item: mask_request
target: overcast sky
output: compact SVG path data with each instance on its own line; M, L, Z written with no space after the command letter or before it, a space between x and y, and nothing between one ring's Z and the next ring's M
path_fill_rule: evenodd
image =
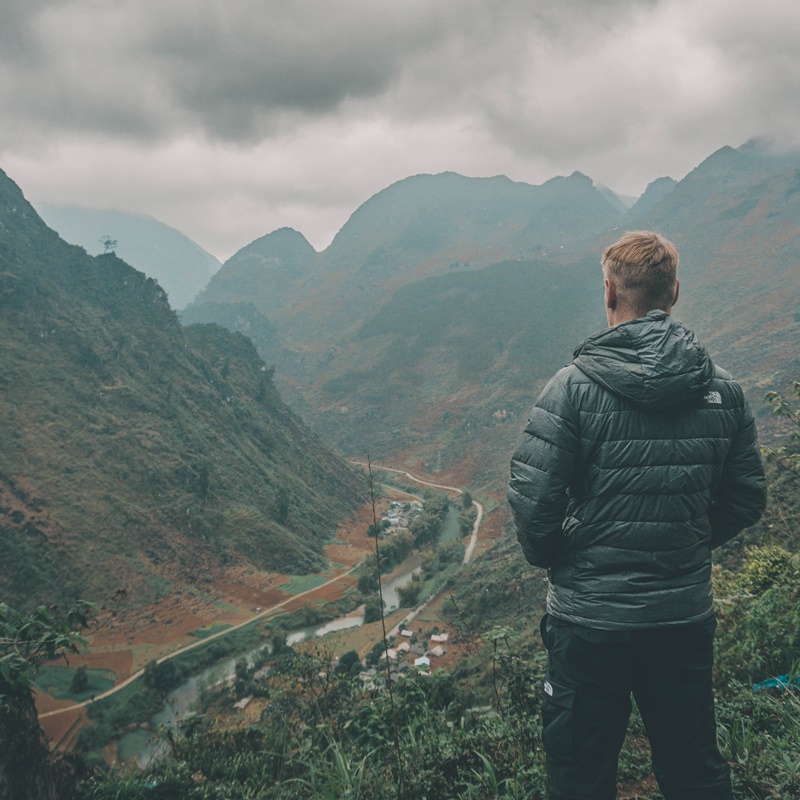
M713 151L764 134L800 143L800 4L795 0L295 0L0 0L0 165L32 200L145 212L175 227L223 260L259 236L285 224L302 231L317 249L323 249L357 206L388 184L413 174L451 170L473 176L504 175L533 184L578 170L621 193L639 195L650 181L665 174L679 179Z

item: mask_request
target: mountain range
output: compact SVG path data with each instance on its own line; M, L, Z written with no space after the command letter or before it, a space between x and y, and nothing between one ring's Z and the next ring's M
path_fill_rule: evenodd
M451 173L414 176L384 189L356 210L325 251L317 254L299 232L283 228L254 241L227 261L185 313L228 324L220 315L227 304L249 303L274 332L269 341L252 338L268 359L275 362L288 398L344 453L400 454L428 467L466 465L469 477L496 483L522 416L549 374L569 360L574 345L604 324L599 256L625 229L659 229L675 241L681 253L682 296L674 314L696 330L719 363L740 377L755 408L763 414L761 399L768 388L781 388L800 373L796 346L800 292L800 153L779 153L756 140L736 149L721 147L679 182L666 176L654 180L630 209L579 173L532 187L503 178L469 178Z
M571 236L606 229L621 213L580 173L553 179L540 186L514 182L505 177L469 178L453 173L413 176L382 190L357 209L323 252L317 254L300 233L283 228L255 241L231 257L198 297L195 303L250 301L293 341L304 345L352 334L358 325L393 292L410 282L444 272L473 270L513 258L541 257L563 245Z
M770 429L762 396L800 376L797 342L800 325L800 154L775 152L759 141L716 151L680 181L659 177L629 209L578 172L534 187L504 178L469 178L451 173L414 176L384 189L357 209L326 250L317 253L300 233L284 227L247 245L224 264L178 319L160 285L110 253L93 257L50 231L8 177L0 180L0 331L4 421L0 443L1 590L20 598L27 586L52 587L66 573L69 585L107 590L115 582L131 583L143 597L158 594L169 582L237 561L292 571L315 570L322 562L321 542L358 499L359 487L349 471L299 420L297 411L343 455L368 453L433 471L440 470L490 494L500 495L507 458L537 392L583 337L604 325L599 254L626 229L659 229L675 241L681 252L681 298L673 313L696 330L717 361L742 381L768 440Z

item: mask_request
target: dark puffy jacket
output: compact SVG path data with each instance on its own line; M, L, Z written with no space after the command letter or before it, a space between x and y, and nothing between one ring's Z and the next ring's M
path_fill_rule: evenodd
M512 462L508 494L522 551L529 563L549 569L548 613L590 627L609 629L656 626L700 621L712 616L711 550L758 520L765 506L766 487L754 422L739 385L714 364L693 333L662 311L651 311L646 317L631 320L591 336L575 351L573 364L556 373L539 397Z

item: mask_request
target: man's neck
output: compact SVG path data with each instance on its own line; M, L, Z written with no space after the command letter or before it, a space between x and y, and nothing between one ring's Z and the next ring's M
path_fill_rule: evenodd
M607 309L607 317L610 328L625 322L645 316L647 312L643 314L624 308L617 307L613 309ZM671 307L664 309L659 309L671 315Z

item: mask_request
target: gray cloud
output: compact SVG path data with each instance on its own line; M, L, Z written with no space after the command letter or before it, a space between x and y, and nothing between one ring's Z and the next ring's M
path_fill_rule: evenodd
M79 132L104 131L121 136L151 138L199 128L213 138L251 140L276 129L276 117L287 111L315 115L329 113L349 97L370 97L386 90L401 71L404 61L434 45L447 28L446 2L410 2L385 6L365 0L347 0L335 3L319 0L288 3L246 1L226 4L212 0L98 3L75 0L68 2L16 5L10 27L4 28L3 40L18 46L4 47L0 56L0 97L4 107L32 128L53 128Z
M32 130L53 128L82 133L97 132L148 139L200 128L211 138L252 141L286 126L285 114L321 115L332 113L347 99L369 99L391 91L407 71L415 75L421 106L431 99L449 105L503 74L524 55L531 36L558 42L606 14L610 7L630 6L630 0L564 3L552 9L547 3L513 2L494 4L473 0L407 0L401 3L378 3L373 0L302 0L290 3L249 0L229 4L216 0L166 0L157 3L132 0L101 5L88 1L14 3L11 23L2 36L8 45L0 56L0 100Z
M8 60L20 64L31 63L37 56L36 38L32 24L38 14L47 7L47 0L5 0L2 12L2 19L3 23L0 27L0 51L3 55L3 60Z
M762 0L756 5L724 0L407 0L391 3L372 0L236 0L115 0L6 0L0 32L0 164L33 195L56 202L78 202L155 214L222 256L278 225L296 226L322 247L358 204L389 183L414 173L453 170L475 175L503 174L536 183L577 169L618 190L633 194L664 173L680 178L713 150L765 133L800 142L800 55L800 8L794 0Z

